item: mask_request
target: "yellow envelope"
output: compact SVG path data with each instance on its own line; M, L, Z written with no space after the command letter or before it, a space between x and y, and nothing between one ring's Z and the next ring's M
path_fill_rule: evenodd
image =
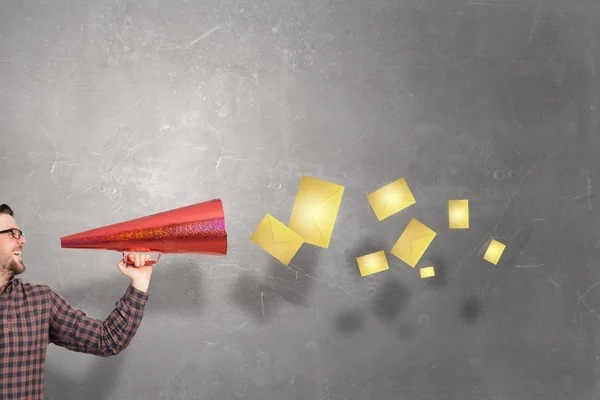
M503 244L495 240L492 240L483 258L487 261L495 265L497 265L498 262L506 246Z
M469 215L468 200L448 200L449 229L469 229Z
M414 268L429 246L437 234L425 225L413 218L392 249L391 253L409 265Z
M266 215L252 234L250 239L256 244L268 253L287 266L305 241L300 236L269 214Z
M401 178L367 195L367 198L379 221L384 219L416 203L416 201L404 178Z
M328 248L331 238L344 191L344 187L339 185L314 178L306 176L302 176L288 226L291 229L303 238L306 243L325 248Z
M425 278L434 277L435 275L434 267L432 266L428 266L430 267L425 267L420 269L420 274L421 278Z
M383 250L377 252L365 255L357 258L357 261L360 273L362 277L384 271L389 269L389 267L385 253Z

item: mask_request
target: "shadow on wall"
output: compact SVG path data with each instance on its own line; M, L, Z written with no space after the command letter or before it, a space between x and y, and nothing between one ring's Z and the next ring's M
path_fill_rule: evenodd
M401 281L394 276L388 276L370 299L370 304L365 310L361 307L345 309L338 314L334 321L334 331L341 335L351 335L362 329L366 323L366 318L368 311L390 327L397 329L400 337L406 339L416 333L417 327L416 323L421 321L414 321L415 323L404 323L398 328L395 323L400 315L407 310L408 304L412 296L411 292ZM482 317L484 307L480 300L475 296L466 296L454 312L464 324L472 326ZM423 280L422 285L423 290L439 290L448 283L448 269L446 264L439 255L432 255L429 260L424 260L423 265L436 265L436 276ZM368 244L362 247L357 253L373 251L374 247ZM356 258L352 258L354 265Z
M364 327L365 323L365 314L370 311L372 314L385 323L391 326L398 315L403 312L406 308L411 295L408 289L396 279L389 278L384 281L382 285L374 294L371 299L369 307L365 310L358 308L347 309L340 312L335 319L334 324L334 329L336 333L343 335L349 335L355 333Z
M44 391L46 400L70 399L93 400L99 400L110 399L114 390L121 378L124 363L126 355L120 354L115 356L106 358L103 357L94 361L93 365L89 372L82 379L74 379L66 374L59 364L50 360L47 361L45 371L45 389Z
M410 293L400 281L394 278L389 278L384 281L382 286L377 290L372 299L372 304L370 309L372 313L383 320L384 322L389 323L393 321L399 313L405 310L410 298Z
M514 268L515 259L523 250L529 243L533 229L532 227L523 226L517 229L511 240L507 244L503 256L498 264L498 268L505 268L507 267Z
M410 297L410 293L406 287L397 279L393 277L388 277L372 296L370 302L369 311L378 318L387 323L391 323L396 317L400 313L406 308ZM361 240L353 249L349 249L345 252L346 264L352 274L356 275L358 281L362 282L363 278L360 275L356 258L366 255L377 252L382 250L386 251L386 257L390 246L381 239L377 239L368 237ZM361 308L353 308L341 311L334 320L334 331L339 334L344 335L349 335L354 333L363 328L365 324L365 317Z
M430 288L441 288L446 286L448 282L448 271L447 264L442 258L439 254L435 254L428 259L423 261L421 266L434 266L435 276L425 279L423 283L425 287Z
M152 282L149 291L150 294L148 303L146 307L146 312L150 314L163 313L172 313L174 309L182 316L189 314L197 316L206 306L205 291L202 286L201 268L196 264L188 260L183 266L170 262L153 270Z
M111 357L88 356L94 358L90 371L84 377L77 379L67 375L59 363L47 357L45 372L45 398L50 400L55 399L81 399L89 400L110 399L114 390L120 380L124 362L127 356L126 349L121 353ZM188 262L180 267L167 262L161 263L154 269L149 292L149 297L144 315L171 314L175 308L179 314L192 313L196 314L203 309L205 303L202 297L200 270L197 266ZM117 274L114 279L98 282L88 282L84 285L77 286L58 293L66 299L73 307L78 308L87 313L88 317L103 319L111 312L115 303L121 298L129 284L129 279ZM111 304L110 310L103 317L86 312L88 308L94 303ZM130 346L136 342L135 336ZM177 273L172 273L173 269L177 269Z
M309 300L309 295L314 282L313 278L320 257L319 253L320 249L306 246L300 248L292 263L286 266L275 260L271 262L267 275L264 279L260 280L250 274L239 277L231 292L231 298L238 307L247 311L250 316L261 322L266 322L274 316L280 300L284 300L295 305L306 306Z
M459 312L460 318L464 323L469 324L474 324L481 316L483 312L483 305L479 299L475 296L469 296L463 300Z
M365 324L365 320L362 314L360 309L348 309L339 313L335 319L334 323L335 325L335 332L342 335L349 335L354 333L360 330Z
M349 272L357 277L357 281L362 281L358 268L357 258L363 256L383 250L387 253L389 252L389 245L380 239L376 239L371 237L366 238L362 239L360 243L352 249L348 249L345 253L347 266L349 267Z
M172 313L174 308L181 314L192 313L196 315L205 308L204 290L202 290L201 270L198 266L187 260L180 263L174 263L170 261L160 261L158 265L154 267L149 290L149 299L145 309L146 314L165 313ZM77 286L67 288L66 291L54 290L74 306L75 304L84 311L89 307L94 307L98 304L110 304L110 312L115 304L123 295L130 281L127 277L123 276L119 273L109 280L83 282ZM99 316L88 315L95 318Z

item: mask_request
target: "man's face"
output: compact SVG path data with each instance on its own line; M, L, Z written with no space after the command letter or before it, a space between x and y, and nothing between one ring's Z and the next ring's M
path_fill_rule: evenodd
M22 254L15 255L14 253L23 250L23 245L27 242L23 236L16 240L10 233L2 233L0 236L0 274L18 275L25 271L25 266L22 259ZM18 227L13 217L7 214L0 214L0 231Z

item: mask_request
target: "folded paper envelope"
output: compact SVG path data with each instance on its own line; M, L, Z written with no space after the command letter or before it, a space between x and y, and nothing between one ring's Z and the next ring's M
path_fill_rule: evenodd
M468 200L449 200L448 203L449 229L469 229L469 211Z
M420 274L421 278L427 278L434 277L435 275L435 271L433 266L428 266L430 267L425 267L420 269Z
M384 271L389 269L389 267L385 253L383 250L377 252L365 255L357 258L357 261L360 273L362 277Z
M501 256L504 251L506 246L502 243L492 239L485 254L483 258L487 261L497 266L497 264Z
M287 266L305 241L297 234L275 218L269 214L266 215L255 230L250 239L256 244L279 261Z
M339 185L307 176L302 176L288 226L291 229L303 238L306 243L325 248L328 248L331 238L344 191L344 187Z
M410 266L414 268L429 246L437 234L432 230L417 220L413 218L408 225L390 252Z
M367 198L379 221L380 221L416 203L416 201L404 178L401 178L367 195Z

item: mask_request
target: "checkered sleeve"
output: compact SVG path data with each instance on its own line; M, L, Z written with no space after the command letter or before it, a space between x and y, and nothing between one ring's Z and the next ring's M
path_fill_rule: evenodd
M137 289L130 284L122 298L116 303L116 307L104 321L88 317L83 311L74 308L61 296L50 289L51 308L49 338L49 342L73 351L91 354L106 357L117 354L128 346L141 323L148 294Z

